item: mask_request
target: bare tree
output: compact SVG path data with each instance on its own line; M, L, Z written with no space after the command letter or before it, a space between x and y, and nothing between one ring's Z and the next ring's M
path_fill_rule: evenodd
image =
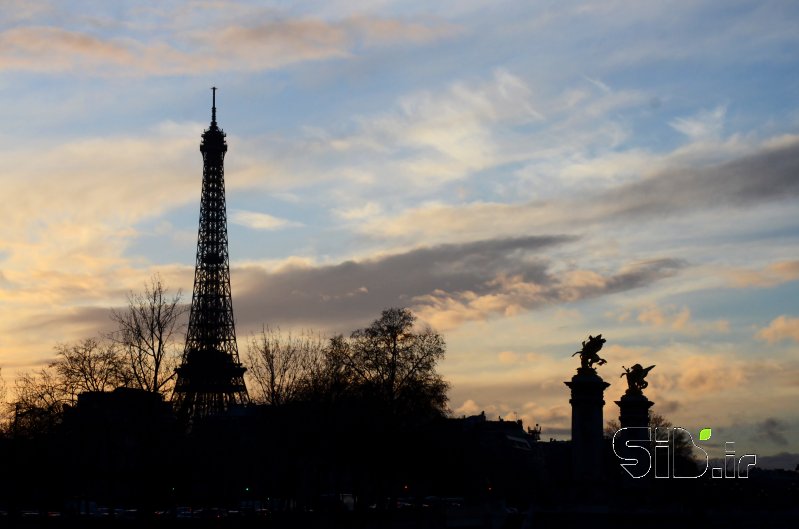
M351 393L355 385L354 374L348 366L348 356L350 352L350 343L341 335L337 335L329 339L323 351L323 356L319 362L311 363L311 371L306 390L306 398L318 401L335 401Z
M7 386L4 378L2 374L2 368L0 368L0 435L2 435L9 432L11 411L12 408L7 401Z
M317 385L324 376L323 369L325 353L325 344L321 337L308 331L296 335L290 334L282 335L279 329L264 327L258 335L252 337L248 345L247 356L250 377L255 383L255 398L264 403L277 406L306 397L313 386Z
M42 433L50 430L55 424L59 422L65 405L75 402L69 400L53 369L49 366L36 372L30 372L22 373L15 381L15 387L16 399L11 405L13 417L11 424L11 430L14 436Z
M57 359L48 366L54 371L56 379L56 386L60 386L64 398L67 402L74 403L80 393L90 391L109 391L126 383L126 372L123 360L114 343L93 338L88 338L73 344L60 344L56 346Z
M283 335L279 331L266 327L250 340L247 355L248 373L255 386L255 398L267 404L279 405L298 400L332 401L347 397L366 398L375 403L383 403L387 410L401 415L421 417L446 414L448 385L435 370L437 362L443 357L445 350L444 338L430 328L416 329L414 325L416 318L408 309L388 309L367 328L354 331L349 339L339 335L326 342L311 332Z
M121 385L126 385L126 369L122 358L113 342L94 338L89 338L70 344L57 344L56 349L56 358L45 367L33 372L22 373L15 381L16 400L8 406L11 430L16 435L26 435L46 432L54 425L58 423L66 406L73 405L77 402L80 393L92 391L110 391Z
M179 289L175 295L171 295L158 274L154 274L141 293L133 292L128 293L128 307L122 311L112 310L111 317L118 325L118 330L109 336L121 347L129 375L131 385L151 392L167 393L179 360L179 347L176 341L177 335L182 327L182 317L188 308L180 304L181 294Z

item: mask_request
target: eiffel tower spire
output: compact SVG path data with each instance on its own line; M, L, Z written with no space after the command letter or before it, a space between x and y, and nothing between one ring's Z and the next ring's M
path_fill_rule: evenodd
M173 400L179 415L188 420L222 413L234 406L247 403L249 399L243 377L245 370L239 360L232 307L230 283L224 178L224 157L227 150L225 134L216 124L215 87L213 87L212 119L209 128L203 133L200 148L204 163L195 275L188 329L181 365L177 369L177 378Z

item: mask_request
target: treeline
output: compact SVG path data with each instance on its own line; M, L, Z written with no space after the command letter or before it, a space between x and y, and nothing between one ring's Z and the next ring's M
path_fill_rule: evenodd
M429 327L419 330L415 328L415 317L408 309L390 308L382 312L381 316L368 327L354 331L348 339L340 335L327 340L311 333L282 335L274 329L265 328L249 342L247 357L253 397L256 401L274 406L281 406L293 402L328 402L352 398L365 398L381 403L393 415L417 415L423 417L441 416L447 412L447 384L436 371L436 365L445 355L445 344L443 338Z
M252 402L277 407L300 402L329 403L366 399L399 421L427 419L446 415L448 385L436 371L436 365L445 355L445 344L442 336L428 327L418 329L415 316L406 308L389 308L369 326L355 331L348 337L340 335L327 339L310 331L294 334L264 326L258 334L249 338L242 360L247 369L247 383ZM187 305L181 303L181 292L172 294L156 274L141 292L130 292L126 309L110 311L116 327L114 331L73 343L57 345L55 359L43 368L21 374L15 381L12 401L6 405L4 432L16 436L28 436L49 432L62 420L65 410L77 403L78 395L85 392L110 391L119 387L133 388L159 394L169 402L182 352Z
M76 404L79 395L84 392L109 391L119 387L135 388L160 394L169 398L174 381L174 370L179 362L183 320L187 307L181 303L181 291L171 294L159 276L155 274L141 292L129 292L127 308L120 310L111 310L111 318L118 327L112 332L70 343L57 345L55 359L43 368L21 374L15 381L14 397L7 407L6 431L14 435L23 436L48 432L61 421L65 409Z
M457 473L465 449L452 452L459 436L447 431L447 384L435 368L446 352L442 335L419 324L407 308L387 308L370 324L347 335L325 338L312 332L286 333L264 326L260 332L241 341L251 406L184 425L169 405L183 348L186 307L156 275L141 293L129 293L127 308L112 311L115 331L56 347L55 358L42 368L17 377L0 446L11 462L0 488L0 511L19 512L28 506L78 513L93 504L134 506L150 513L172 505L252 505L279 497L298 509L319 508L337 494L354 494L364 506L386 505L389 497L432 490L484 491L483 473L466 479ZM464 439L465 446L479 446L479 441Z

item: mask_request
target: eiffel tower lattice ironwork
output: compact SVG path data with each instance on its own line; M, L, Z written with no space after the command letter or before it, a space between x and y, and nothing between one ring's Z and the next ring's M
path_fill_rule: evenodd
M245 370L239 359L233 315L230 282L224 177L224 158L227 148L224 132L216 125L215 86L213 90L212 117L209 128L203 132L200 148L204 163L195 275L187 336L181 364L176 370L177 378L172 400L180 417L190 420L223 413L232 407L248 403L249 399L243 377Z

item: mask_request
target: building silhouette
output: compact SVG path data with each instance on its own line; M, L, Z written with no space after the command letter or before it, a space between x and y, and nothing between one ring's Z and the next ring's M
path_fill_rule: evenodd
M216 125L215 86L213 90L212 117L209 128L203 133L200 148L204 163L195 275L187 336L181 364L177 369L177 378L173 399L179 418L190 421L207 416L222 414L233 407L247 403L249 399L243 377L245 370L239 359L232 306L230 282L224 177L224 158L227 148L224 131Z

